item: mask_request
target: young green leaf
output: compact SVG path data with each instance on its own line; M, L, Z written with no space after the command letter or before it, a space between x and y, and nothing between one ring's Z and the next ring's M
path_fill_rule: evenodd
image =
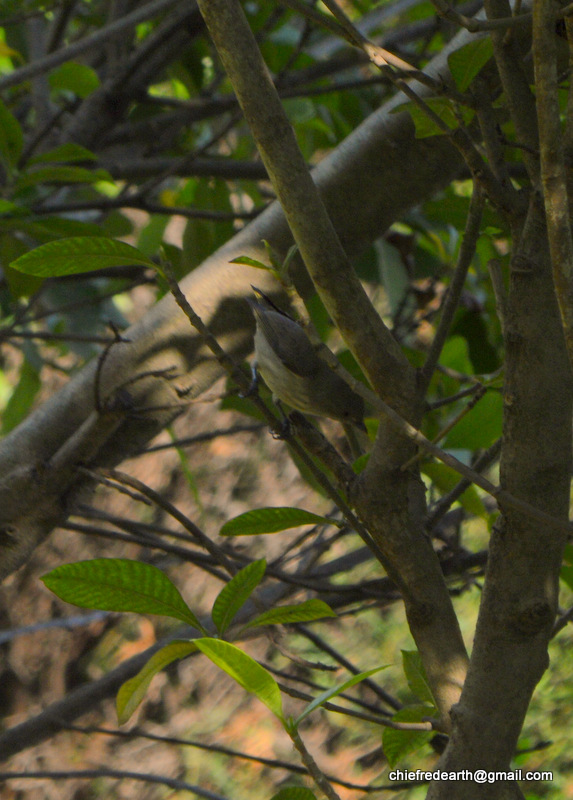
M137 675L125 682L118 691L116 702L116 707L119 724L125 724L140 704L153 678L157 673L176 660L186 657L197 649L193 641L181 640L175 640L155 653Z
M11 218L26 215L30 213L29 209L7 200L0 197L0 215L9 215Z
M415 696L422 702L434 706L435 701L431 692L426 674L420 655L418 651L408 651L402 650L402 659L404 672L410 689Z
M244 688L253 694L271 710L274 715L284 722L282 707L282 701L278 685L270 673L244 652L232 644L221 640L210 638L195 639L196 647L207 656L214 664L222 669Z
M337 617L335 613L325 602L318 599L311 599L301 603L277 607L262 613L248 623L245 628L257 627L274 624L285 624L311 621L327 617Z
M236 536L274 533L302 525L319 523L336 524L333 520L315 514L302 509L287 507L266 507L246 512L226 522L219 531L222 536Z
M27 414L35 398L41 387L41 382L36 368L26 359L22 365L19 377L19 381L14 390L4 410L2 417L1 430L2 434L6 434L18 425Z
M262 262L247 256L238 256L230 261L229 263L241 264L268 271L272 271L272 267L266 265Z
M239 571L223 588L215 600L212 611L212 619L220 634L224 633L239 610L243 606L263 577L266 569L266 561L262 559L249 564Z
M60 598L80 607L125 612L162 615L179 619L204 633L204 628L186 604L175 586L164 573L152 565L129 559L102 558L62 565L41 577L46 586Z
M12 268L25 273L42 277L55 277L89 272L113 267L135 265L156 269L156 265L135 248L123 242L103 237L73 237L49 242L21 256L10 264Z
M365 671L353 676L341 684L323 692L317 697L305 708L301 714L292 724L296 730L302 721L311 713L326 702L342 693L353 686L385 668L389 665L384 665Z
M433 731L403 730L385 727L382 736L382 742L384 753L388 760L390 766L393 767L407 754L418 750L435 736ZM392 720L398 722L421 722L425 718L431 716L434 709L424 706L407 706L392 716Z
M278 791L270 800L316 800L315 794L308 788L300 786L285 786Z

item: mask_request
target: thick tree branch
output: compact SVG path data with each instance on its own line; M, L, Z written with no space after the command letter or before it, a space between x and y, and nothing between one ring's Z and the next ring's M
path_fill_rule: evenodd
M350 255L360 252L407 209L446 185L463 169L459 156L441 136L416 141L409 116L392 114L399 97L377 111L313 170L313 177L320 189L343 245ZM49 533L55 521L41 515L33 497L36 465L48 463L52 456L81 425L93 410L94 363L90 365L0 442L0 526L7 536L0 541L0 574L2 578L24 563L37 544ZM279 205L275 203L188 276L182 284L183 290L228 353L241 358L252 348L253 319L244 297L250 296L252 282L271 294L276 288L257 270L229 263L235 257L246 254L264 261L266 257L261 241L266 239L277 253L285 255L293 243ZM189 389L188 400L197 396L221 374L220 366L208 354L170 297L165 298L125 334L131 341L113 348L103 377L102 394L107 397L117 383L147 370L174 367L182 377L176 380L178 388ZM137 406L172 406L172 411L151 412L143 419L126 418L93 463L112 466L138 450L177 414L178 398L172 384L163 380L140 383ZM433 75L446 71L449 47L430 65ZM63 485L56 499L61 520L69 513ZM31 488L32 494L13 492L14 479ZM450 46L457 48L470 38L464 32ZM400 192L388 190L399 185Z
M558 94L558 76L556 39L554 23L555 11L558 5L550 0L540 0L534 4L534 45L533 49L536 84L536 103L539 123L541 175L554 282L570 362L573 366L573 239L571 228L567 180Z
M447 770L465 769L503 770L509 767L533 690L548 664L547 648L557 608L559 572L567 536L555 527L540 525L519 511L507 508L493 530L487 571L469 671L459 704L453 711L453 735L439 766ZM501 480L504 489L566 522L568 517L571 461L572 380L552 280L544 213L539 199L534 196L518 249L514 254L505 328L507 364L504 392L504 421ZM429 799L475 800L489 798L523 797L515 785L500 782L487 788L471 783L431 786Z
M377 391L395 399L403 395L408 364L390 333L374 310L350 264L298 147L294 134L248 24L238 3L209 0L198 4L233 86L304 262L316 288L342 335Z

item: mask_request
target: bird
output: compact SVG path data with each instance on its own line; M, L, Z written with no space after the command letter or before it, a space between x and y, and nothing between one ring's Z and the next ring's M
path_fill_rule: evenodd
M302 327L287 314L276 306L269 297L252 285L256 298L247 298L257 323L254 341L256 366L274 397L294 409L313 416L326 417L352 424L364 431L364 400L320 356Z

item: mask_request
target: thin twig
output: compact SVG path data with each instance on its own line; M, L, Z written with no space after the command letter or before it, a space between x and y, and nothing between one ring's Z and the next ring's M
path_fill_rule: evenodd
M0 780L27 779L75 780L80 779L86 779L95 780L107 777L117 780L121 779L142 781L147 783L164 785L174 790L184 792L190 792L198 797L208 800L228 800L225 797L182 780L167 777L148 773L109 769L104 767L95 769L58 771L54 770L32 770L21 772L0 772Z
M466 16L458 12L443 0L431 0L439 15L443 18L448 20L473 33L483 32L502 29L507 29L525 24L530 25L532 16L531 12L527 12L513 16L503 17L487 20L477 20Z
M483 194L478 184L475 182L469 209L465 229L460 247L457 264L445 300L439 325L431 345L429 353L419 376L418 387L421 395L425 395L449 332L454 315L457 309L467 274L475 253L477 242L479 237L484 201Z
M343 26L346 33L345 38L352 44L367 54L371 62L386 73L393 84L405 94L433 123L443 134L447 136L463 157L475 180L479 180L492 203L499 207L510 216L516 213L517 207L514 188L500 183L489 166L481 156L468 133L462 126L452 129L409 84L407 80L396 76L394 71L395 59L387 57L389 52L371 42L359 32L334 0L324 0L324 3ZM421 83L428 85L428 81L432 81L433 89L438 88L441 93L453 97L457 102L470 107L474 105L472 98L464 96L441 84L437 88L433 79L408 73Z
M237 569L232 561L230 561L218 545L176 507L164 497L139 480L118 470L112 469L101 469L97 471L103 476L130 487L141 493L182 525L232 576L236 573Z
M303 763L317 785L329 800L341 800L340 796L333 788L322 771L320 769L304 744L297 730L293 729L288 731L294 745L301 757Z
M453 504L471 485L470 481L464 478L449 492L443 496L434 506L428 515L425 525L426 531L431 532ZM500 438L478 458L473 466L474 471L480 471L490 466L500 456L502 441Z
M62 203L47 205L36 205L31 208L31 212L38 215L67 213L90 210L108 211L113 209L132 208L144 211L151 214L162 214L170 216L180 216L192 219L204 219L222 222L238 220L251 220L260 214L261 209L245 212L224 211L197 209L186 206L168 206L148 201L139 197L139 193L135 196L120 196L115 198L101 197L89 201Z
M274 434L284 437L284 426L277 419L257 395L252 395L251 382L230 356L225 352L194 310L180 288L169 267L164 264L162 269L171 291L177 303L189 320L192 326L196 329L221 365L245 393L251 395L251 399L263 413ZM299 445L295 438L291 438L288 443L337 506L349 524L362 538L379 560L383 560L381 551L359 519L355 515L340 493L332 485L321 470L319 470L304 448Z
M306 626L298 623L294 628L315 645L333 658L353 675L359 674L360 670L351 663L343 654L338 651L315 632ZM370 678L366 678L361 685L366 686L392 708L396 711L400 710L403 706L403 704L387 692L374 681Z
M112 729L98 726L83 726L66 723L61 726L68 730L86 734L98 733L118 738L129 739L140 738L155 742L192 747L209 752L213 752L228 756L261 764L272 769L281 769L300 775L309 775L305 767L279 759L272 759L253 755L214 743L209 744L195 740L174 736L154 734L137 727L127 730ZM345 788L368 792L375 791L375 787L348 782L327 774L328 780Z
M0 91L15 86L36 76L49 71L63 63L84 54L109 42L112 37L125 35L125 31L154 17L158 14L178 4L180 0L152 0L150 2L90 35L76 42L18 69L0 78Z
M477 382L469 387L460 391L455 394L436 401L429 402L427 405L428 410L432 411L454 403L458 401L474 394L479 391L482 386L481 382Z
M500 263L498 259L490 259L487 265L494 294L496 303L496 310L502 333L503 335L505 331L505 323L507 315L507 293L502 274Z

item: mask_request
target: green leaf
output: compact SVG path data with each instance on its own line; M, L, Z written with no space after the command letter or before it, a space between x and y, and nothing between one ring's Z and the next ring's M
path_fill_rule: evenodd
M4 103L0 99L0 159L9 167L13 169L17 166L23 147L23 135L21 127L17 120Z
M266 568L266 559L261 559L250 564L239 571L223 588L215 600L212 611L212 619L220 634L224 633L239 610L247 600L263 578Z
M162 245L165 230L171 218L164 214L153 214L147 224L140 232L137 242L138 247L141 252L148 256L155 255Z
M49 83L52 88L71 92L83 99L88 96L100 86L100 81L98 76L94 69L82 63L72 61L68 61L52 71L48 78Z
M469 357L475 371L480 374L494 373L502 364L496 349L489 340L490 334L483 312L476 309L459 309L450 332L452 336L461 335L467 341ZM485 264L493 257L497 257L488 238L482 236L478 243L478 247L482 252L481 263Z
M460 479L460 475L450 467L440 462L426 462L421 465L421 472L429 477L440 492L445 494L456 486ZM479 495L475 486L471 485L460 497L458 501L467 512L476 516L486 519L488 516L488 512L482 500Z
M104 169L88 169L83 167L73 166L45 166L23 173L19 178L16 185L16 189L20 190L40 184L56 184L83 183L92 184L101 181L111 181L112 179L108 171Z
M162 615L178 619L203 632L204 628L186 604L175 586L164 573L152 565L128 559L101 558L62 565L41 577L45 585L59 597L80 607L125 612Z
M277 624L285 624L310 621L328 617L336 617L336 614L325 602L318 599L311 599L300 603L277 607L264 612L248 623L245 628L257 627L266 625Z
M341 684L322 693L316 698L306 707L298 718L292 723L295 730L305 718L317 708L326 702L342 693L353 686L385 668L389 665L384 665L365 671L353 676Z
M502 435L503 405L503 399L501 393L488 391L466 416L459 421L447 436L443 445L445 448L475 450L489 447Z
M383 731L382 740L383 749L390 766L393 767L408 753L418 750L433 738L434 731L397 730L386 726ZM425 718L433 715L434 709L424 706L407 706L393 716L392 720L398 722L419 722Z
M61 217L43 217L37 218L29 217L15 216L11 218L0 218L0 231L15 231L22 232L41 243L65 237L80 236L102 236L103 232L100 227L92 223ZM29 248L24 248L23 252L29 252Z
M19 216L24 216L29 214L29 209L23 206L18 205L10 201L0 198L0 215Z
M450 336L446 342L442 350L439 361L441 365L465 374L470 375L473 373L473 366L470 361L468 344L466 340L463 336Z
M300 786L286 786L281 788L278 793L274 794L271 800L316 800L315 794L308 788Z
M431 691L429 685L422 660L418 651L408 651L402 650L402 659L404 672L411 691L419 700L433 706L435 702Z
M405 111L409 113L414 123L416 138L425 138L437 135L444 135L444 132L436 122L416 104L412 102L406 102L396 107L392 113ZM455 108L450 99L437 97L425 99L426 104L441 120L451 130L457 129L460 124ZM460 107L458 111L464 124L468 125L475 113L472 109L465 107Z
M453 78L459 90L463 92L469 87L474 78L493 56L493 46L491 38L487 36L486 37L475 39L452 53L448 57L448 64Z
M244 652L235 646L227 642L211 638L203 638L195 640L196 645L214 664L222 669L244 688L264 703L280 720L284 721L280 691L276 682L270 673Z
M573 566L562 566L560 570L560 577L567 586L571 589L573 589Z
M236 536L274 533L302 525L322 523L338 524L332 520L301 509L289 507L267 507L246 512L226 522L219 531L221 536Z
M197 649L193 641L175 640L154 654L138 674L124 683L117 692L116 707L119 724L124 724L128 721L143 699L152 679L157 673L176 660L186 657Z
M235 232L232 220L227 220L191 218L187 220L183 236L183 258L186 273L200 264L210 255L233 236ZM233 209L229 197L229 189L225 181L219 180L210 181L204 180L193 180L188 183L193 189L193 196L187 196L186 186L179 195L178 202L200 209L217 213L224 211L232 213Z
M155 265L139 251L126 243L103 237L72 237L47 243L23 255L10 264L13 269L41 277L53 277L84 273L119 266L139 265L156 269Z
M6 434L17 426L25 417L30 409L37 394L41 387L41 382L37 371L26 358L23 363L20 373L19 380L8 402L3 414L2 423L2 434Z
M370 453L364 453L356 459L352 464L352 468L354 473L358 475L365 469L370 459ZM370 430L368 430L369 436L372 440L376 437L370 435Z
M246 265L260 269L268 271L274 271L272 267L261 262L255 259L251 258L247 256L240 256L231 260L229 263L233 263Z
M29 159L28 164L48 162L61 162L66 163L75 162L96 161L97 157L94 153L81 145L71 142L67 142L57 147L33 157Z

